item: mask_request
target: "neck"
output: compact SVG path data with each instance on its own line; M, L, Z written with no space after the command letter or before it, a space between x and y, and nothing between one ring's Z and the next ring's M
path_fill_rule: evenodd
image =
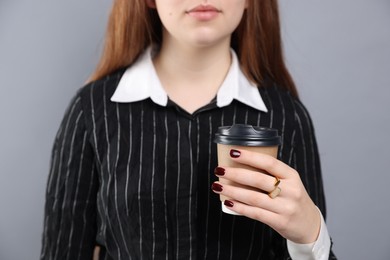
M219 76L223 80L231 64L230 45L229 43L222 43L214 46L206 47L199 47L185 46L178 43L164 42L161 47L160 51L153 61L160 76L168 75L171 79L176 80L192 82L194 81L207 83L210 79L214 79Z
M170 99L187 111L191 113L210 102L215 97L227 74L231 65L230 42L225 42L211 46L205 47L197 47L185 46L178 43L167 42L163 42L160 51L154 59L154 63L158 76L163 87L167 93Z

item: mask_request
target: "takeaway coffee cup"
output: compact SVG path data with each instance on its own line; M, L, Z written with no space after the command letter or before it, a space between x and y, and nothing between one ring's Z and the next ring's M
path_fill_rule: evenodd
M219 127L213 142L217 143L218 165L230 167L242 168L260 171L259 169L255 169L247 165L237 163L230 158L230 150L233 149L241 150L243 149L256 152L270 155L276 158L277 157L278 147L281 143L281 139L276 129L240 124L236 124L231 126L225 126ZM238 214L226 207L223 202L230 198L220 195L220 199L222 204L222 211L229 214L238 215ZM227 184L235 186L242 187L253 190L253 187L245 186L220 178L219 181L223 184Z

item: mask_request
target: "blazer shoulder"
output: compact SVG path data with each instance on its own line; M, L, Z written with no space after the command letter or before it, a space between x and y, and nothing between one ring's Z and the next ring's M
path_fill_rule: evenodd
M304 125L313 131L313 123L311 115L307 107L298 96L294 96L289 92L281 88L274 84L274 85L266 89L268 96L275 101L275 100L279 100L278 104L284 107L285 113L289 115L290 117L294 119L295 127L301 127Z
M119 82L123 75L126 69L127 68L121 68L108 75L105 76L100 79L90 82L85 85L79 89L78 93L81 97L84 100L88 100L94 97L95 96L107 96L109 100L113 94L118 86Z
M268 79L263 85L258 88L261 95L267 107L277 110L282 108L286 112L290 113L294 113L296 108L296 102L300 102L298 97L294 96L288 91L286 89L279 86L274 82Z

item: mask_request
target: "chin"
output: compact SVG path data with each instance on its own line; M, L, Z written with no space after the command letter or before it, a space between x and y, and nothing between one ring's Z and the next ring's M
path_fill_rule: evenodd
M194 46L195 47L201 47L199 48L210 47L215 46L221 44L226 41L230 43L230 37L216 37L214 36L206 37L206 35L202 35L201 37L193 37L193 38L189 40L190 44Z

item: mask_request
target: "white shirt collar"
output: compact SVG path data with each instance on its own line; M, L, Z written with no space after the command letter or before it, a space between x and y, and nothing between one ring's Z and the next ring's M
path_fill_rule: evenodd
M162 106L166 106L168 101L168 97L156 73L152 60L152 47L149 47L139 58L136 62L125 71L110 101L125 103L140 101L149 98L155 103ZM268 112L268 111L255 84L249 81L242 72L239 66L238 59L234 51L231 51L232 55L232 63L228 73L217 94L217 106L220 107L228 106L234 99L251 107L261 111Z

